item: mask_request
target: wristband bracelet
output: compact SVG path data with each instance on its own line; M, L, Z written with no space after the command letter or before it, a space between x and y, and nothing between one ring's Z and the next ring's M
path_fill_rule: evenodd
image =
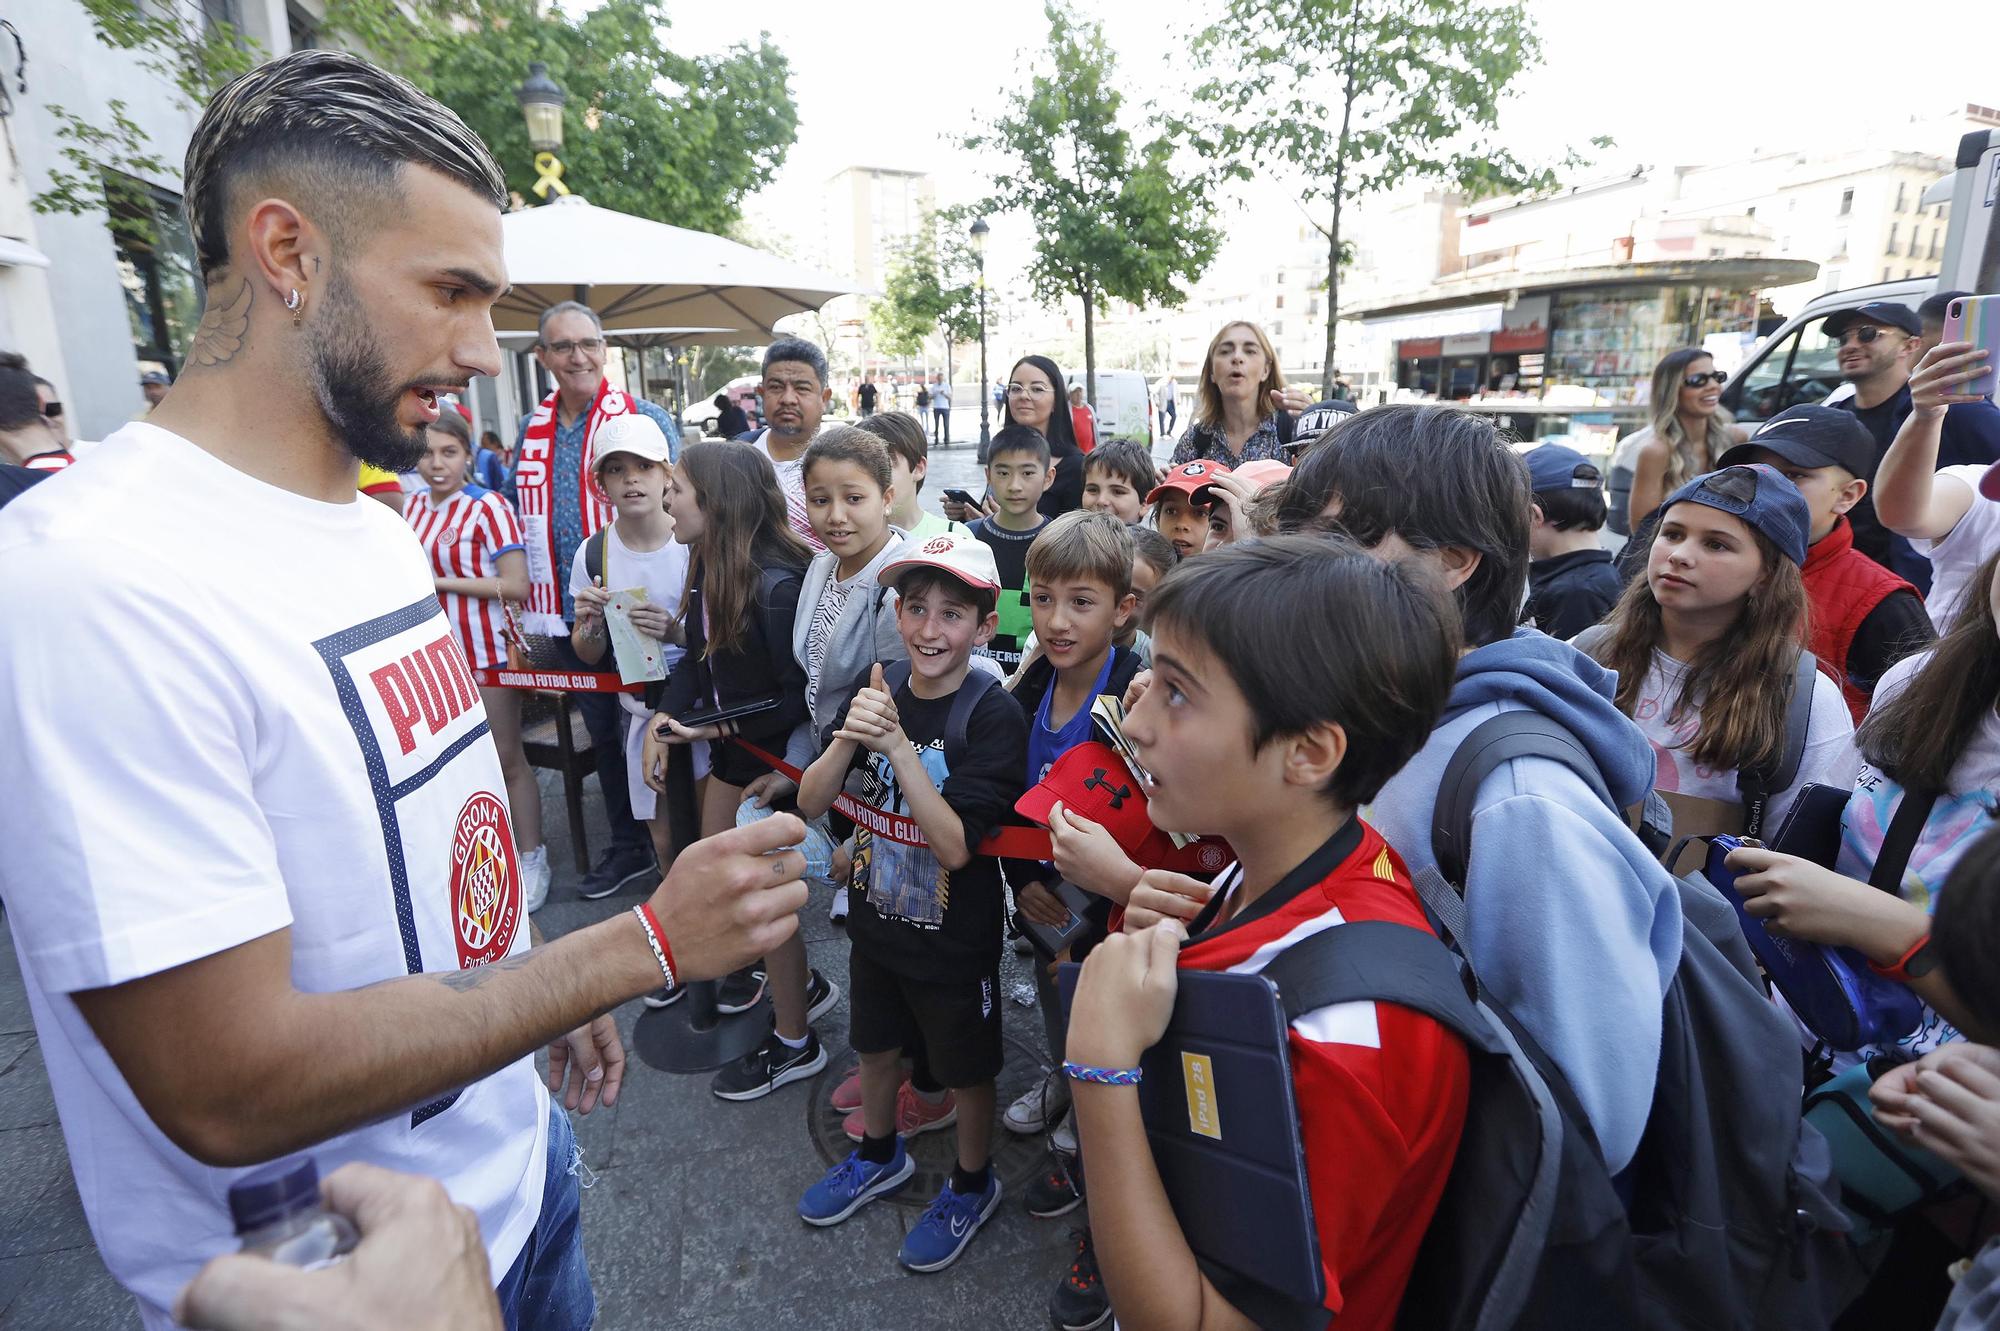
M1141 1068L1109 1069L1069 1062L1065 1062L1062 1069L1066 1076L1073 1080L1097 1084L1118 1086L1137 1085L1141 1082L1143 1073Z
M1935 959L1927 954L1932 940L1928 932L1894 962L1886 966L1870 962L1870 969L1877 975L1906 984L1929 973L1934 968Z
M676 988L679 982L671 950L656 917L649 904L641 903L633 907L633 913L638 917L650 947L662 972L667 989Z

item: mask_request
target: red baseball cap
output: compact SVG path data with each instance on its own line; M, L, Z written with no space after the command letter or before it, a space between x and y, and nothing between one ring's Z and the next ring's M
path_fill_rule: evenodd
M1145 502L1149 504L1156 503L1169 492L1179 492L1193 498L1195 492L1209 485L1216 476L1227 474L1232 470L1227 465L1198 458L1174 467L1169 472L1166 479L1148 493Z
M1183 848L1176 846L1169 835L1152 824L1143 788L1120 755L1107 745L1092 741L1077 745L1058 758L1045 777L1016 801L1017 812L1046 827L1055 804L1062 803L1069 812L1103 826L1126 854L1144 868L1168 868L1186 872L1217 872L1234 858L1226 843L1214 838L1198 840Z

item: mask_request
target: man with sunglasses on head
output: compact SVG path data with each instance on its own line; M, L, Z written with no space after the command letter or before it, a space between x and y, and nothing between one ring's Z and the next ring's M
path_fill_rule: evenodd
M677 460L682 440L673 419L659 406L612 387L603 373L608 348L599 316L586 304L565 300L543 311L534 356L557 386L523 422L507 494L520 516L529 569L530 590L522 624L529 633L547 636L570 669L591 668L569 658L570 628L575 613L568 578L578 548L613 518L613 507L596 485L590 469L593 439L605 422L634 413L650 418L664 433L671 456ZM647 829L632 816L623 747L621 714L614 694L579 694L579 703L591 740L611 830L611 843L577 887L585 899L604 898L656 866Z
M1839 375L1854 388L1853 396L1828 404L1852 412L1871 433L1878 463L1913 409L1908 380L1922 348L1923 325L1917 312L1898 302L1880 301L1830 315L1824 323L1825 336L1837 342ZM1945 414L1937 466L1987 465L2000 459L2000 411L1988 400L1954 405ZM1931 563L1877 520L1872 496L1865 496L1850 514L1855 547L1927 592ZM1873 483L1873 473L1862 478Z

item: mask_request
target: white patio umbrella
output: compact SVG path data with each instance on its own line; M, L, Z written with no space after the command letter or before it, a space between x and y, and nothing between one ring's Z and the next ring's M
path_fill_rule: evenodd
M494 308L495 327L501 330L534 330L545 308L568 298L588 303L600 316L607 333L664 329L734 333L730 340L751 344L772 340L774 322L787 315L816 309L835 297L860 288L822 272L712 234L675 227L595 206L572 194L550 204L505 214L502 220L506 264L512 288Z

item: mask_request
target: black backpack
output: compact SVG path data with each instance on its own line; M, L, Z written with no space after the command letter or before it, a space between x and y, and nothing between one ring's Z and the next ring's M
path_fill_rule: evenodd
M1694 874L1676 879L1683 916L1682 955L1664 999L1660 1065L1648 1122L1635 1160L1621 1179L1639 1293L1638 1314L1625 1325L1666 1331L1705 1327L1787 1331L1826 1326L1858 1287L1860 1272L1839 1206L1826 1143L1800 1116L1802 1048L1791 1021L1769 1002L1732 907L1704 877ZM1473 805L1485 776L1514 757L1538 756L1562 763L1583 778L1609 807L1615 807L1587 751L1568 731L1538 712L1515 709L1475 726L1445 767L1434 812L1434 866L1416 877L1417 889L1449 939L1464 938L1463 874L1471 849Z
M1637 1324L1636 1283L1625 1211L1604 1169L1594 1136L1560 1073L1507 1015L1486 1001L1471 973L1438 938L1418 929L1385 921L1358 921L1318 932L1282 951L1260 972L1275 983L1288 1019L1334 1003L1362 1000L1388 1001L1430 1017L1462 1039L1471 1065L1465 1125L1446 1186L1426 1232L1401 1305L1398 1325L1406 1328L1505 1331L1511 1328L1623 1328Z
M942 744L947 770L956 770L966 755L968 744L967 734L970 719L979 702L991 688L1001 687L1002 680L983 670L971 668L955 694L948 715ZM906 658L884 663L884 683L892 696L910 682L911 665ZM866 685L865 675L857 687Z

